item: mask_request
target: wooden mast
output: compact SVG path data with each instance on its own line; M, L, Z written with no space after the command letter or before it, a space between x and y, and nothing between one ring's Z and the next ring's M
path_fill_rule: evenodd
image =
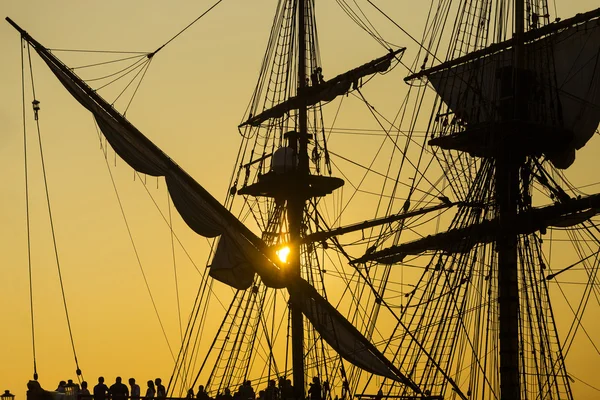
M303 399L305 395L304 346L304 327L302 311L294 304L293 293L291 296L292 352L293 380L296 399ZM290 231L291 247L290 273L301 277L301 231L305 201L302 191L297 191L289 194L287 211ZM297 124L298 130L297 138L290 138L290 146L294 149L297 159L297 171L298 177L309 176L308 154L307 109L305 103L299 107ZM306 0L296 0L298 23L298 82L297 96L303 96L306 86L306 19L305 10Z
M511 142L520 136L520 124L516 123L513 128L517 131L502 135L495 160L496 164L495 175L495 195L500 226L496 243L498 255L498 282L500 361L500 400L519 400L521 395L520 385L519 346L519 308L518 257L517 253L518 237L515 227L520 191L519 171L526 155L515 150L515 143ZM527 96L520 84L525 68L523 34L524 36L524 0L514 0L514 49L513 68L508 75L512 81L512 103L511 112L500 117L515 120L520 120L526 107Z

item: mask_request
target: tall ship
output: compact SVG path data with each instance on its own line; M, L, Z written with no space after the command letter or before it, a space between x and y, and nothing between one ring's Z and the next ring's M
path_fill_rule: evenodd
M29 184L42 185L52 234L53 262L57 265L77 379L84 380L76 348L77 330L72 329L67 293L74 290L65 283L56 231L59 221L52 211L52 180L48 180L40 131L45 129L46 108L35 92L40 59L81 107L94 116L90 130L100 143L100 154L115 190L117 202L110 210L122 215L130 243L163 332L167 337L143 267L143 256L125 206L113 170L124 170L147 191L167 227L172 259L169 270L176 266L176 255L192 259L200 275L189 314L178 308L180 336L170 347L173 361L170 377L163 377L170 397L181 397L201 385L210 397L219 398L229 391L243 397L249 381L261 399L497 399L506 400L595 398L598 388L570 371L573 363L598 368L597 330L587 314L600 305L598 278L600 242L598 186L572 183L569 172L578 166L578 155L598 141L600 117L600 8L558 19L555 5L545 0L431 0L420 36L408 33L382 3L336 1L340 9L382 48L378 55L366 57L350 42L338 41L339 52L352 52L358 63L334 72L321 52L318 10L327 5L313 0L278 0L254 91L237 127L240 148L232 161L215 156L214 169L233 164L223 202L202 183L214 172L206 169L201 177L187 172L167 149L151 140L152 125L129 118L147 87L152 65L196 23L200 25L215 12L252 6L217 2L196 20L152 51L135 53L78 51L82 57L105 57L89 63L72 65L61 60L66 49L50 49L35 37L35 26L25 28L9 17L5 18L21 37L25 153L39 144L42 179L35 180L26 167L28 244L32 242ZM208 239L200 256L178 239L175 221L185 222L187 231ZM156 125L170 130L168 140L185 141L184 128L174 120ZM128 297L132 293L109 286L98 298ZM374 19L396 30L393 41L379 31ZM212 147L229 132L203 132ZM600 170L595 159L586 164L591 182ZM594 351L569 357L581 342ZM214 76L189 76L214 88ZM338 116L362 125L339 128ZM33 292L31 285L31 330L35 327ZM164 195L168 202L161 208L155 199ZM34 258L28 245L30 279ZM143 338L146 328L136 326L137 336ZM235 70L249 67L238 59ZM34 345L34 379L38 379ZM26 139L39 135L37 145ZM131 330L116 323L113 329ZM375 102L385 92L384 103Z

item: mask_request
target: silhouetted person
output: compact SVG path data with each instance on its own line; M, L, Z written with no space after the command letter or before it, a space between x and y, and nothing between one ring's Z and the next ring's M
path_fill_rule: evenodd
M38 381L30 380L27 384L27 399L44 400L53 400L55 394L52 392L44 390L40 385Z
M195 397L193 389L192 388L188 390L186 397L188 399L194 399Z
M111 386L109 390L109 394L111 395L113 400L126 400L126 399L129 395L129 391L126 385L122 383L122 381L121 377L117 377L115 383Z
M322 69L321 67L317 67L316 72L319 85L325 83L324 77L322 73Z
M67 392L66 391L66 382L64 381L60 381L56 390L56 392L63 393Z
M313 379L311 383L310 382L310 387L308 391L310 400L322 400L322 389L319 378L317 377L313 377Z
M81 384L81 388L77 397L83 400L89 400L90 398L90 393L88 387L88 383L85 381L84 380Z
M69 396L73 398L77 397L78 394L80 390L79 385L79 384L74 383L72 379L69 379L66 384L65 387L65 395Z
M254 390L251 385L251 380L246 380L248 381L245 381L240 390L240 393L243 400L255 400L255 394Z
M107 398L108 388L104 383L104 379L102 376L98 378L98 384L94 387L93 392L93 396L94 400L104 400Z
M136 382L134 378L130 378L128 381L131 389L130 391L130 395L132 399L139 399L140 397L141 392L140 390L140 386L136 384Z
M147 383L147 388L146 393L144 399L146 400L150 400L154 399L156 392L154 384L155 383L151 380L150 379Z
M201 400L209 400L210 398L206 392L203 385L199 385L197 394L196 395L196 399Z
M222 396L222 400L233 400L233 396L232 396L229 388L225 388L224 392Z
M265 391L264 395L264 399L267 400L278 400L279 395L278 390L276 386L275 380L271 379L270 381L269 379L268 385Z
M240 385L237 391L234 393L233 398L235 400L242 400L242 395L244 390L242 385Z
M164 386L162 385L162 381L160 378L156 378L154 384L155 382L156 390L156 398L158 399L162 399L166 398L166 390Z
M313 87L325 83L324 78L322 72L322 68L320 67L316 67L311 74L311 83Z
M311 74L310 79L311 77L311 86L314 87L318 85L318 76L316 70L316 68Z
M295 398L294 388L293 387L290 379L285 379L282 386L281 391L281 399L284 400L294 400Z

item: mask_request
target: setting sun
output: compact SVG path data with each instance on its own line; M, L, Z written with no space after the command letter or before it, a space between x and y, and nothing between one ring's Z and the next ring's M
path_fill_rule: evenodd
M276 253L281 261L286 264L288 256L290 252L290 248L287 246L285 246L278 250Z

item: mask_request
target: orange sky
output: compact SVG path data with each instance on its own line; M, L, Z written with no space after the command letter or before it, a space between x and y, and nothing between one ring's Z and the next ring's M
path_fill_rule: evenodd
M133 375L140 383L158 377L169 378L173 363L150 302L115 196L90 115L72 99L35 56L33 65L37 98L41 101L40 122L57 243L78 358L86 379L92 384L101 373L111 384L117 374L126 379ZM157 55L127 117L216 197L223 200L239 142L236 126L241 120L256 81L272 19L275 1L224 0L215 10ZM23 141L19 35L4 21L0 25L0 123L0 168L3 178L0 200L0 280L2 284L0 305L0 390L9 389L21 399L25 399L25 382L32 377L31 334L25 225ZM213 3L183 0L176 3L154 0L141 2L114 0L93 2L72 0L42 1L2 0L0 16L10 16L40 42L49 48L130 50L141 51L154 50ZM64 314L40 174L39 155L31 145L30 163L33 279L38 372L43 386L53 390L60 379L75 378L73 359ZM130 168L121 161L110 158L115 176L148 280L174 352L178 349L179 333L169 230ZM321 49L325 73L329 77L383 54L380 47L342 15L334 1L318 1ZM412 1L380 3L396 21L418 38L422 28L427 5ZM181 304L185 322L201 276L180 249L177 253ZM597 183L599 138L597 134L588 148L581 151L570 175L578 184ZM574 375L595 385L600 358L584 340L569 360ZM176 217L175 229L199 268L204 268L209 246L207 240L194 234ZM408 49L405 59L412 61L416 45L397 29L374 16L385 38ZM559 15L564 18L597 7L597 0L572 0L559 3ZM149 178L148 186L164 211L168 205L163 183ZM377 99L381 109L397 110L400 97L394 89ZM597 399L599 393L575 382L577 399ZM28 136L32 141L35 133L30 110L31 95L29 89L25 100L28 112ZM397 79L391 88L404 91L404 83ZM218 285L224 299L232 292L228 288ZM590 318L585 326L599 339ZM362 121L356 116L354 126L363 127Z

